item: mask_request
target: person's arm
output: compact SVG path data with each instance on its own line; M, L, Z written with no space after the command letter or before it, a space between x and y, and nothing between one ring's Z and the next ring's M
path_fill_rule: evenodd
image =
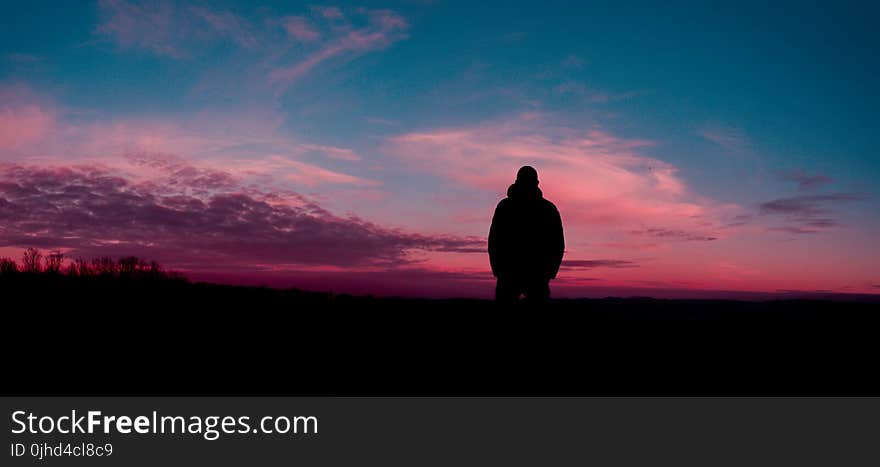
M563 228L560 214L554 205L551 218L552 220L551 250L552 256L552 262L550 266L550 278L555 280L563 258L565 246Z
M503 217L503 209L504 201L502 200L497 206L493 215L488 238L488 250L491 268L494 276L497 277L500 271L500 244L499 233L502 229Z

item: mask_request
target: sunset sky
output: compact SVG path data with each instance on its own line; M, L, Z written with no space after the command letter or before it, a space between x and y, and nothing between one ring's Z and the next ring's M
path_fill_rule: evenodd
M877 7L842 3L729 2L729 6L671 5L667 2L479 2L425 1L316 4L293 2L139 2L104 0L96 2L4 2L0 33L0 256L19 258L24 247L59 250L71 257L136 255L161 262L196 279L349 292L427 296L492 296L494 284L485 249L491 214L522 164L537 167L544 195L559 207L566 233L566 257L553 289L554 296L655 295L722 296L724 291L880 293L880 202L876 188L880 173Z

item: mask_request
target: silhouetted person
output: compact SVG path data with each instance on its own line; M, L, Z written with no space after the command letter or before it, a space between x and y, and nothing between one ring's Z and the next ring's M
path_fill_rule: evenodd
M553 203L543 198L536 170L528 165L519 169L515 183L508 188L507 197L497 205L489 232L488 247L492 272L497 279L496 300L500 303L517 302L522 293L528 302L543 302L549 299L549 281L555 278L562 260L564 248L563 228L558 210Z

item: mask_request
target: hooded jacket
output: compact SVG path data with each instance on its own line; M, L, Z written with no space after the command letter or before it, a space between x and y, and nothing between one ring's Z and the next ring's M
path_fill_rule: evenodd
M508 188L507 197L498 203L491 224L488 242L488 250L493 274L499 278L511 278L537 280L549 280L555 278L562 261L564 249L564 238L561 218L554 204L544 198L540 189L534 185L523 183L514 183Z

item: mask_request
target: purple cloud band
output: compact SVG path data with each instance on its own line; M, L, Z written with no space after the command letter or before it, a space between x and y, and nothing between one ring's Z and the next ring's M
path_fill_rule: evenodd
M700 234L677 229L657 228L649 228L647 229L630 231L631 235L656 237L657 238L672 239L684 241L713 241L719 239L716 236Z
M802 170L797 170L789 172L784 172L779 175L781 180L797 183L799 191L806 192L813 191L825 185L830 184L833 180L830 176L823 174L809 174Z
M596 260L563 260L561 267L565 269L590 269L599 267L616 268L623 268L638 267L638 264L632 261L625 260L605 259L600 259Z
M769 230L798 234L812 234L828 228L839 227L840 223L833 217L834 211L830 206L836 204L863 201L869 199L868 195L856 193L833 193L820 195L803 195L772 200L758 205L760 214L780 216L790 224L788 225L770 228Z
M251 267L255 264L356 267L361 266L395 267L414 263L408 254L412 250L452 252L484 252L484 239L411 233L378 225L356 217L339 217L302 198L249 191L215 191L219 188L230 188L232 181L216 173L179 166L169 168L172 184L186 184L188 189L149 182L136 182L108 169L89 167L43 167L8 165L0 167L0 246L32 246L70 249L69 256L125 255L132 254L149 257L177 267Z

